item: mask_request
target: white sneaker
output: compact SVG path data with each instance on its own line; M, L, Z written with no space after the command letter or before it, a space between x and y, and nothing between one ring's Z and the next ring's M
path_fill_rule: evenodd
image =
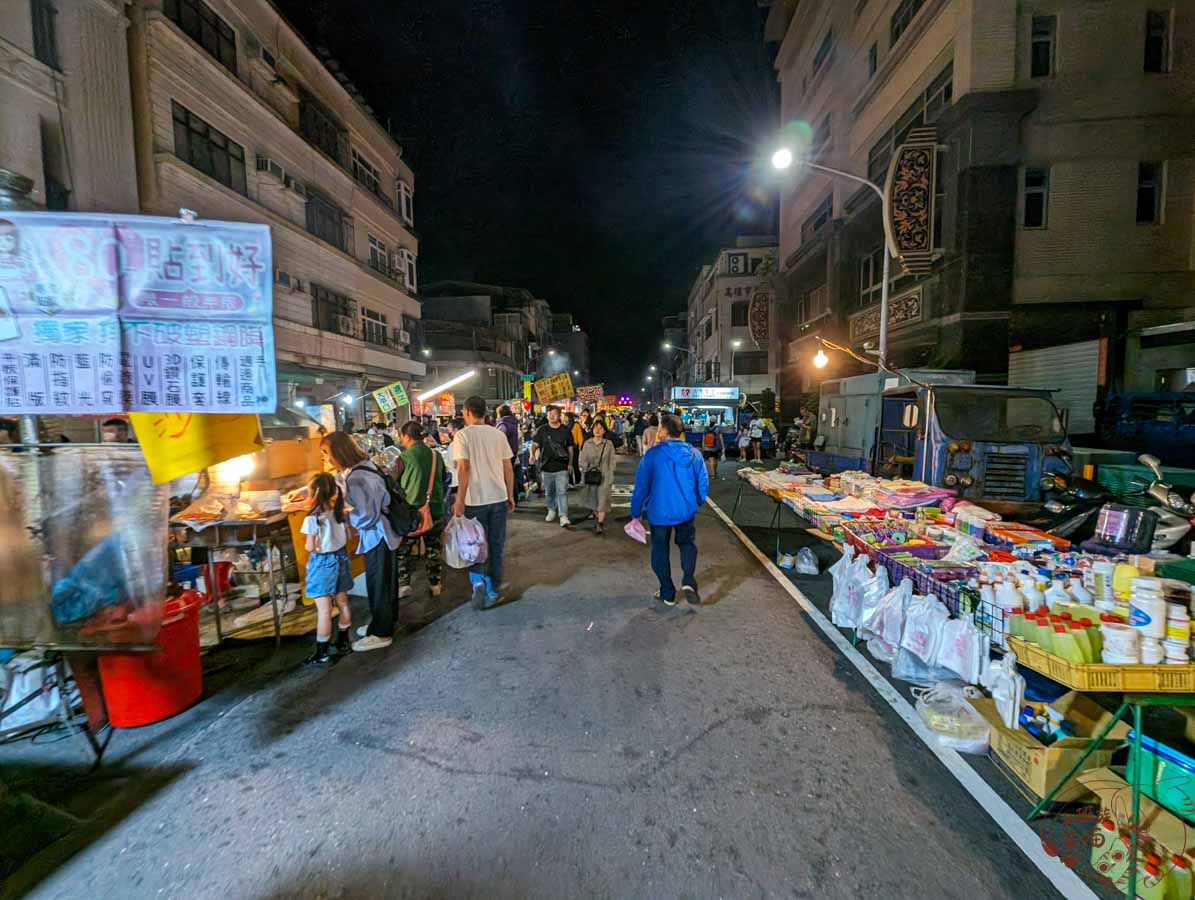
M372 635L368 635L354 643L352 646L354 652L366 652L378 649L384 649L390 647L393 642L392 638L384 638Z
M572 524L570 520L566 517L560 519L560 524L561 528L568 527Z
M356 632L359 637L363 637L367 636L369 625L362 625L356 629Z
M414 591L410 585L405 586L401 586L399 590L399 599L404 599L410 597Z
M557 510L553 509L548 511L545 521L549 523L555 521L558 515Z

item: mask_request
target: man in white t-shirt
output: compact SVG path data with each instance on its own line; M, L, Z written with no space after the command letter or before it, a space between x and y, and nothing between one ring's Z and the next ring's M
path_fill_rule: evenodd
M463 409L466 427L457 432L452 442L452 459L455 464L458 483L452 514L476 519L486 531L488 550L488 562L471 567L472 602L476 609L490 608L500 602L498 591L501 587L504 548L508 513L515 509L514 479L511 448L506 436L496 428L485 424L486 405L481 397L471 396L465 401Z

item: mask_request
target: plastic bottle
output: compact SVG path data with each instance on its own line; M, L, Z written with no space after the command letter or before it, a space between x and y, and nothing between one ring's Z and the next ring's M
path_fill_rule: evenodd
M1114 602L1113 578L1116 566L1109 560L1099 560L1092 565L1094 595L1097 601Z
M1080 620L1080 624L1086 632L1092 649L1092 662L1100 662L1102 658L1102 635L1099 629L1095 624L1092 619L1086 618Z
M1086 588L1083 580L1077 576L1070 579L1070 592L1076 601L1083 604L1092 604L1095 598L1093 594Z
M1075 637L1066 625L1055 625L1053 629L1052 644L1052 652L1070 662L1080 664L1086 661Z
M1158 665L1163 663L1164 657L1164 649L1161 642L1155 639L1147 639L1142 640L1140 644L1141 662L1146 665Z
M1095 662L1097 658L1094 654L1092 645L1087 632L1079 622L1071 622L1067 626L1071 637L1075 640L1081 654L1083 663L1090 663Z
M1133 581L1140 573L1136 567L1127 563L1118 563L1114 568L1112 581L1114 598L1119 600L1128 597L1131 591Z
M1193 883L1191 867L1187 860L1182 856L1175 854L1170 857L1171 866L1169 891L1167 895L1167 900L1192 900L1193 889L1195 883Z
M1138 900L1167 900L1169 879L1168 872L1163 872L1160 866L1152 862L1146 861L1143 867L1139 865L1137 876L1136 889Z
M1044 594L1044 602L1048 603L1052 613L1056 613L1068 607L1073 603L1073 597L1066 591L1064 575L1057 575L1051 582Z
M1025 618L1024 611L1020 610L1010 610L1008 614L1007 624L1008 630L1007 635L1013 637L1024 638L1024 624Z
M1138 578L1135 583L1129 601L1129 625L1140 630L1143 637L1161 640L1166 637L1167 621L1167 606L1164 594L1160 587L1152 583L1159 580Z
M1121 838L1115 823L1112 819L1104 818L1098 822L1092 837L1090 860L1093 869L1101 876L1110 877L1109 869L1116 860L1116 851L1128 852Z
M1040 617L1037 619L1036 634L1036 642L1041 649L1047 652L1052 652L1053 646L1052 636L1053 634L1053 628L1048 617Z
M1025 574L1021 576L1020 585L1020 590L1024 600L1024 605L1031 608L1035 608L1045 602L1045 595L1041 585L1036 581L1036 575Z

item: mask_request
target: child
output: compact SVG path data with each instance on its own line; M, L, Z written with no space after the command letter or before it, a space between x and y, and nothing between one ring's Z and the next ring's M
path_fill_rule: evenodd
M306 572L306 594L313 599L317 609L317 635L315 653L304 661L305 665L327 666L331 664L350 649L351 614L347 594L353 583L346 549L345 508L344 498L334 476L326 472L314 476L309 488L312 499L311 510L303 522L301 532L307 536L306 545L309 555ZM335 657L330 652L332 622L331 609L334 596L339 613L339 628Z
M748 451L751 446L751 438L749 429L746 427L741 427L737 439L737 445L739 449L739 459L743 462L747 462Z

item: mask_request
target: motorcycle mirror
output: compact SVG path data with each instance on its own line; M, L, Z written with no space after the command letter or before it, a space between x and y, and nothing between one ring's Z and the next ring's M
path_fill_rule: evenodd
M1159 481L1163 479L1160 469L1161 465L1161 461L1155 456L1148 454L1142 454L1138 456L1138 462L1150 468Z

